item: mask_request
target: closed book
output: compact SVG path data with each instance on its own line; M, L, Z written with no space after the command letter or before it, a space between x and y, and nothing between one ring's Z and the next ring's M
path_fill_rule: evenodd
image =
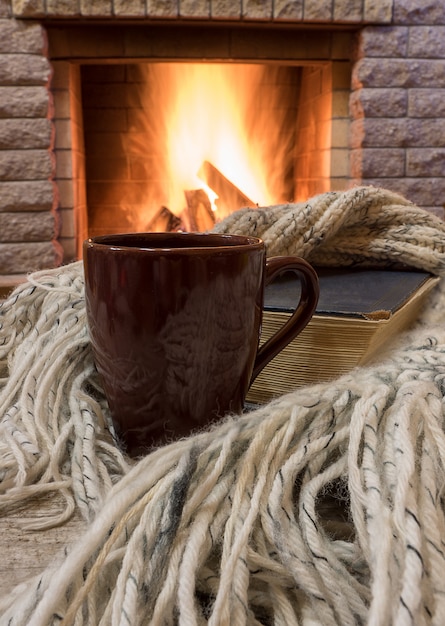
M440 279L422 271L379 270L357 269L317 269L320 286L320 296L316 311L306 328L263 369L252 384L247 397L247 403L264 403L277 396L304 385L332 380L357 366L366 364L376 357L386 343L416 320L428 294ZM261 344L273 335L291 315L298 301L300 291L299 282L294 274L289 273L266 287Z

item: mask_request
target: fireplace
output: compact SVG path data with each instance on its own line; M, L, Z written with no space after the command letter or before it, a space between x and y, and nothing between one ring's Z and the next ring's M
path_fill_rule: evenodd
M0 282L9 283L30 271L73 261L81 257L81 243L86 236L103 232L173 228L205 228L237 206L299 201L329 190L344 190L355 184L371 184L395 190L426 209L442 216L445 192L443 103L445 99L443 29L445 10L440 2L428 2L420 10L412 0L383 0L377 4L356 0L324 2L214 0L161 2L103 0L99 2L0 0L0 33L4 42L0 62L1 115L0 124L1 191ZM178 96L163 97L165 75L176 73L178 87L190 82L190 74L201 73L201 87L221 74L231 86L240 125L234 136L242 147L229 148L229 164L209 149L197 155L185 150L184 143L195 150L199 132L209 135L208 112L216 106L203 97L195 83L193 113L202 103L201 117L180 146L180 165L189 164L195 179L184 180L178 165L171 166L168 136L159 137L160 127L176 128L161 106L173 108ZM216 178L218 212L206 184ZM247 146L250 156L237 161Z
M76 131L76 146L81 147L71 151L74 167L85 181L75 212L76 256L80 256L84 237L109 232L178 228L184 230L208 230L218 220L237 208L303 200L312 195L348 186L348 105L351 77L350 53L353 33L348 30L299 32L298 53L306 58L289 59L289 53L295 46L295 29L216 25L208 26L159 24L154 27L48 26L47 30L55 82L65 83L68 69L68 94L54 90L55 100L64 95L74 102L69 120ZM100 36L104 56L91 56L94 39ZM258 56L257 41L267 41L270 51ZM64 57L67 47L71 50L68 64ZM213 207L206 213L207 197ZM308 44L312 49L311 59L307 59ZM202 42L202 32L212 33ZM202 200L202 182L206 196ZM191 53L190 42L196 42ZM112 52L118 46L119 55Z
M137 230L207 230L231 212L244 206L265 206L307 197L309 180L300 161L310 152L312 162L310 166L313 190L321 192L330 188L329 158L332 117L332 96L329 78L331 64L302 67L295 64L196 62L146 62L134 64L83 65L80 69L84 131L88 235ZM320 131L308 139L306 126L310 120ZM314 74L320 79L323 73L326 85L321 95Z

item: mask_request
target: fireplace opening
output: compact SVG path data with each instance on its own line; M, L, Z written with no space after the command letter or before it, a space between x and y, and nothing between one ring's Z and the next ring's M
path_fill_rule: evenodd
M188 62L165 62L87 64L80 66L80 77L85 155L87 223L88 237L108 233L153 230L206 230L233 211L245 206L261 206L302 200L315 193L327 191L331 186L332 63L328 62L300 65L269 63L240 63Z
M347 189L350 184L349 157L349 100L351 89L353 27L299 28L289 25L184 23L159 23L141 26L135 23L95 24L52 23L47 25L49 55L52 65L51 94L54 99L56 182L59 195L63 257L65 262L81 258L84 239L98 234L147 230L206 230L230 212L244 206L268 205L291 201L298 202L327 191Z

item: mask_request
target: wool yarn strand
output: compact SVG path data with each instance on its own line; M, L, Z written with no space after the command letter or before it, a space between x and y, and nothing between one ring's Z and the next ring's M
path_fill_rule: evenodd
M127 459L114 443L108 408L93 363L86 323L81 262L34 274L0 307L0 510L3 514L42 493L62 495L66 506L51 522L64 522L76 508L88 523L84 532L50 567L0 600L0 626L81 626L226 624L308 626L443 624L445 613L445 515L442 498L445 475L444 393L445 369L445 288L441 282L415 327L394 340L377 361L331 382L300 388L240 416L230 416L204 431L156 450L136 461ZM407 264L445 275L445 224L392 192L368 187L317 196L304 204L241 210L215 227L264 236L270 254L297 254L334 265L353 263L382 266Z

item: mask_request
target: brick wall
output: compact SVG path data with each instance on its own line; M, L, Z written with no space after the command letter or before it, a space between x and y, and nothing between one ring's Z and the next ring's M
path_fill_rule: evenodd
M87 25L100 18L101 28L123 24L120 18L131 18L132 23L154 26L159 22L172 23L179 18L195 27L205 24L238 24L284 28L288 37L295 25L295 39L301 36L300 27L340 26L348 31L356 30L355 45L350 50L352 66L349 108L333 128L331 140L331 178L347 179L348 184L373 184L398 191L419 205L442 215L445 198L445 3L441 0L419 2L415 0L279 0L149 0L16 0L0 0L0 282L6 282L9 276L59 264L76 258L76 233L84 232L85 180L82 159L73 159L73 154L83 156L81 109L77 91L70 88L78 81L77 66L71 61L75 52L67 46L66 36L59 39L62 52L57 59L48 57L48 25L62 33L66 19L80 18ZM249 29L245 28L238 46L253 45L261 59L274 54L266 39L252 43L249 38ZM90 54L109 55L107 38L97 37L91 44ZM306 55L317 55L317 46L312 44L309 29L305 49ZM121 45L148 46L146 38L128 41L124 38ZM336 30L330 45L341 42L344 30ZM334 96L340 98L342 107L346 108L343 85ZM349 127L348 145L344 147L345 125ZM189 40L191 53L197 40ZM207 38L214 44L210 30Z
M394 2L393 26L366 26L359 33L352 77L352 90L350 102L351 132L350 137L351 156L350 167L351 182L371 184L389 188L399 192L414 202L442 216L445 202L445 3L441 1L420 3L406 0Z
M5 275L25 272L32 268L52 267L62 261L62 250L56 239L59 230L57 186L54 181L55 163L53 152L54 134L52 103L48 87L51 71L50 63L45 55L45 32L41 25L11 19L8 4L3 1L0 5L0 211L0 273Z

